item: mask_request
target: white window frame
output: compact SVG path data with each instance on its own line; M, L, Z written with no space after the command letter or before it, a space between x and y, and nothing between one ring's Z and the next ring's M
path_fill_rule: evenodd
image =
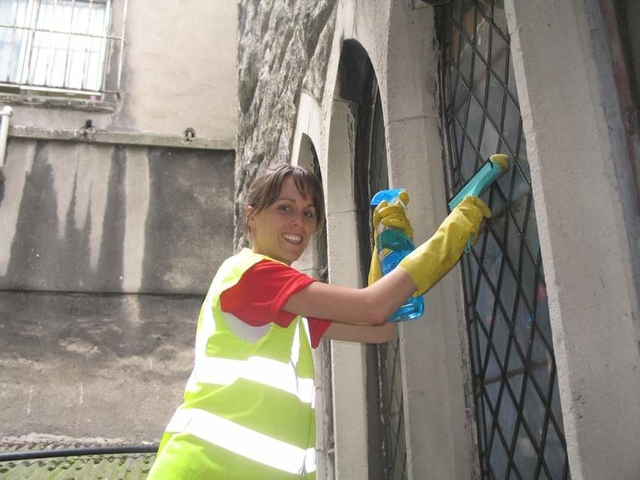
M102 95L119 91L127 0L125 0L121 25L114 26L112 0L0 0L0 90L38 95L62 94L95 98ZM115 80L115 89L107 89L107 67L113 55L117 55L118 69Z

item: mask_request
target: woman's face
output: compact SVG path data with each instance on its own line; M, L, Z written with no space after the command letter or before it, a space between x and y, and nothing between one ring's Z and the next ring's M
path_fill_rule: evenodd
M298 190L292 178L288 177L283 181L280 193L276 201L264 210L256 214L252 213L252 207L247 208L248 224L251 231L252 245L252 250L256 253L265 255L289 265L300 257L314 232L316 225L316 211L310 196L303 196Z

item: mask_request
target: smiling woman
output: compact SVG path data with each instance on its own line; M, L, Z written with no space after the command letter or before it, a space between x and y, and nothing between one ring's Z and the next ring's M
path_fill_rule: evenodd
M269 191L269 185L265 182L254 182L248 196L248 205L245 210L246 230L252 241L253 251L289 265L300 257L314 232L320 229L324 221L324 212L320 185L312 175L294 177L293 174L281 180L280 194L268 206L263 202L259 203L258 199L267 197L262 190ZM284 172L290 169L279 168Z
M394 335L393 325L386 320L412 293L423 294L441 278L460 257L470 234L476 234L483 217L491 214L477 197L468 197L457 206L432 238L421 246L393 271L381 278L373 278L370 286L361 289L336 286L321 283L291 267L304 251L310 239L324 224L324 200L321 185L312 173L300 167L277 163L255 180L249 191L245 211L245 231L252 244L224 262L213 280L199 316L196 338L195 365L184 394L184 402L171 419L160 444L158 456L148 479L208 479L213 478L279 480L298 478L315 478L315 393L312 349L324 338L370 343L387 343ZM382 204L375 210L380 222L398 221L398 210ZM404 216L399 223L411 227ZM379 266L373 264L372 271L380 271Z

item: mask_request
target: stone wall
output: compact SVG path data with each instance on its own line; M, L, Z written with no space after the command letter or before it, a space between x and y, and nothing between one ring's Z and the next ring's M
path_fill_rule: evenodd
M301 91L308 90L320 101L323 97L327 64L333 39L337 0L308 1L302 0L275 0L264 2L252 0L239 0L238 5L238 112L236 182L236 242L241 241L242 210L246 188L255 177L260 167L275 162L289 162L290 158L298 104Z

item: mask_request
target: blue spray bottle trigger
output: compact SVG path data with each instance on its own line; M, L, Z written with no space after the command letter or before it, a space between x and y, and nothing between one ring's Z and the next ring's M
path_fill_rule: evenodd
M382 190L376 193L373 197L370 203L371 206L375 206L379 205L382 201L386 201L389 203L391 203L398 198L400 194L405 189L400 188L394 189Z
M376 236L376 247L381 269L384 276L394 269L407 254L416 249L412 239L407 236L402 229L397 228L387 227L380 223L374 233ZM421 295L417 297L410 297L388 320L392 322L411 320L422 316L424 311L424 301ZM380 191L374 195L370 203L372 206L376 206L385 201L391 204L397 200L404 189L400 188Z

